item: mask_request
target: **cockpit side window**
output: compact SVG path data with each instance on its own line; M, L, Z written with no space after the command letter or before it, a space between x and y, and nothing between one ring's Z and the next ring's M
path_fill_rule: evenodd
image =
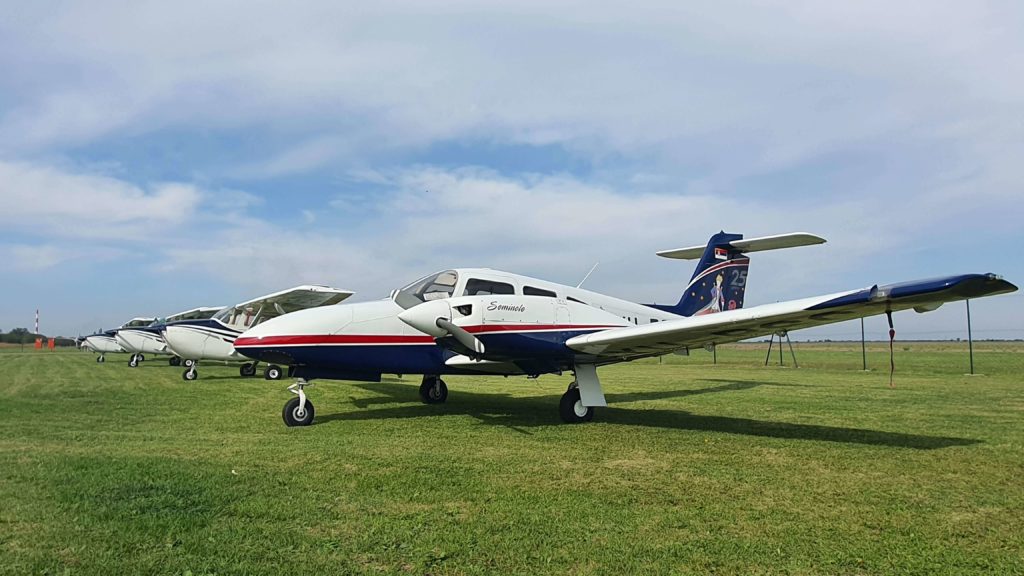
M495 281L471 278L467 281L465 290L463 293L464 296L500 294L508 294L510 295L515 293L514 287L510 284Z
M529 286L523 286L523 295L528 296L539 296L555 298L556 296L556 292L540 288Z
M402 289L398 292L406 296L410 296L422 302L449 298L453 295L455 287L458 281L458 274L453 270L449 270L422 278Z

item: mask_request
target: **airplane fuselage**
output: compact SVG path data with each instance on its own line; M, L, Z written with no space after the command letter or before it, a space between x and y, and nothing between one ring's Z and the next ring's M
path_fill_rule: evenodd
M473 296L480 304L456 313L462 325L487 346L487 359L479 362L449 340L418 330L398 317L405 309L392 299L332 306L295 312L273 319L245 332L234 344L237 350L249 357L266 362L293 366L294 373L302 377L376 381L383 374L540 374L568 370L578 358L563 343L574 336L615 327L644 324L677 318L675 314L579 288L491 269L456 269L440 273L434 278L444 278L433 293L430 286L420 287L417 302L455 302L460 296ZM416 282L402 291L416 292ZM489 302L487 295L500 296Z

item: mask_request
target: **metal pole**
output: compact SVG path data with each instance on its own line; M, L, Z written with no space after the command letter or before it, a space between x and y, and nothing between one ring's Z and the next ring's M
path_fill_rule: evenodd
M786 340L790 350L793 362L795 368L799 368L797 361L790 337L789 337L787 332L786 336ZM780 342L780 349L781 347L781 340Z
M860 320L862 341L862 358L863 370L867 372L866 355L865 330L864 324L864 320L863 316Z
M969 300L966 300L967 319L968 331L969 350L970 364L970 374L974 376L975 370L974 371L973 351L973 341L972 336L971 321Z

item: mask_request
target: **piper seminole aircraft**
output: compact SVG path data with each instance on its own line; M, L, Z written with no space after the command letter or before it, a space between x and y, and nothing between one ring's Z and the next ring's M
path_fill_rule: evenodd
M145 326L123 327L115 331L114 337L118 345L125 351L131 353L129 366L135 367L141 362L145 360L145 353L160 354L172 354L169 362L171 366L179 366L182 359L169 350L161 334L161 330L166 323L184 320L209 318L219 311L222 307L200 307L174 314L165 318L158 318Z
M573 287L490 269L452 269L429 275L393 293L391 299L291 313L251 328L235 341L235 349L252 359L291 365L290 373L298 380L288 389L296 395L284 405L283 418L287 426L309 425L315 412L303 389L315 378L379 382L382 373L424 374L419 393L425 403L445 402L448 392L442 374L536 375L572 371L576 377L560 400L559 413L566 423L591 421L596 407L607 405L596 370L600 366L725 343L885 313L893 336L891 312L912 308L919 312L934 310L946 302L1012 292L1018 287L992 274L967 274L867 288L743 309L750 252L824 243L822 237L798 233L751 239L722 232L714 235L706 245L659 252L660 257L700 260L677 305L639 304Z
M133 329L147 326L155 320L154 318L133 318L116 329L97 332L84 338L80 346L99 354L95 360L99 363L105 362L105 355L108 353L118 353L127 351L116 341L116 335L119 330L126 329Z
M198 378L197 363L201 360L210 360L222 362L245 362L247 358L237 353L233 347L234 339L248 328L280 315L309 308L333 305L351 296L354 292L323 286L304 285L277 292L221 309L211 317L203 319L181 320L164 324L161 328L161 334L170 351L184 359L187 367L182 376L188 382ZM275 365L268 365L263 374L268 379L280 379L283 373L282 367ZM247 362L240 367L241 377L255 376L257 362Z

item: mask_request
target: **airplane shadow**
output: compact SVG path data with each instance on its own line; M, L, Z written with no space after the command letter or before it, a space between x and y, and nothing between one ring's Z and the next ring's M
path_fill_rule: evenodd
M703 389L605 394L611 406L599 409L597 419L604 423L670 429L729 433L752 436L886 446L925 450L977 444L980 440L945 436L933 436L855 428L694 414L686 411L651 408L632 409L613 405L617 403L691 396L702 394L745 390L764 385L789 385L772 382L709 380L723 384ZM505 426L524 434L532 434L528 428L563 424L556 413L560 394L514 398L504 393L477 393L453 390L447 404L431 406L421 404L416 383L383 382L379 384L358 384L354 386L380 395L369 399L348 398L351 403L365 411L318 415L315 426L337 421L420 418L427 416L471 416L483 424ZM411 405L371 408L379 404L407 403Z

